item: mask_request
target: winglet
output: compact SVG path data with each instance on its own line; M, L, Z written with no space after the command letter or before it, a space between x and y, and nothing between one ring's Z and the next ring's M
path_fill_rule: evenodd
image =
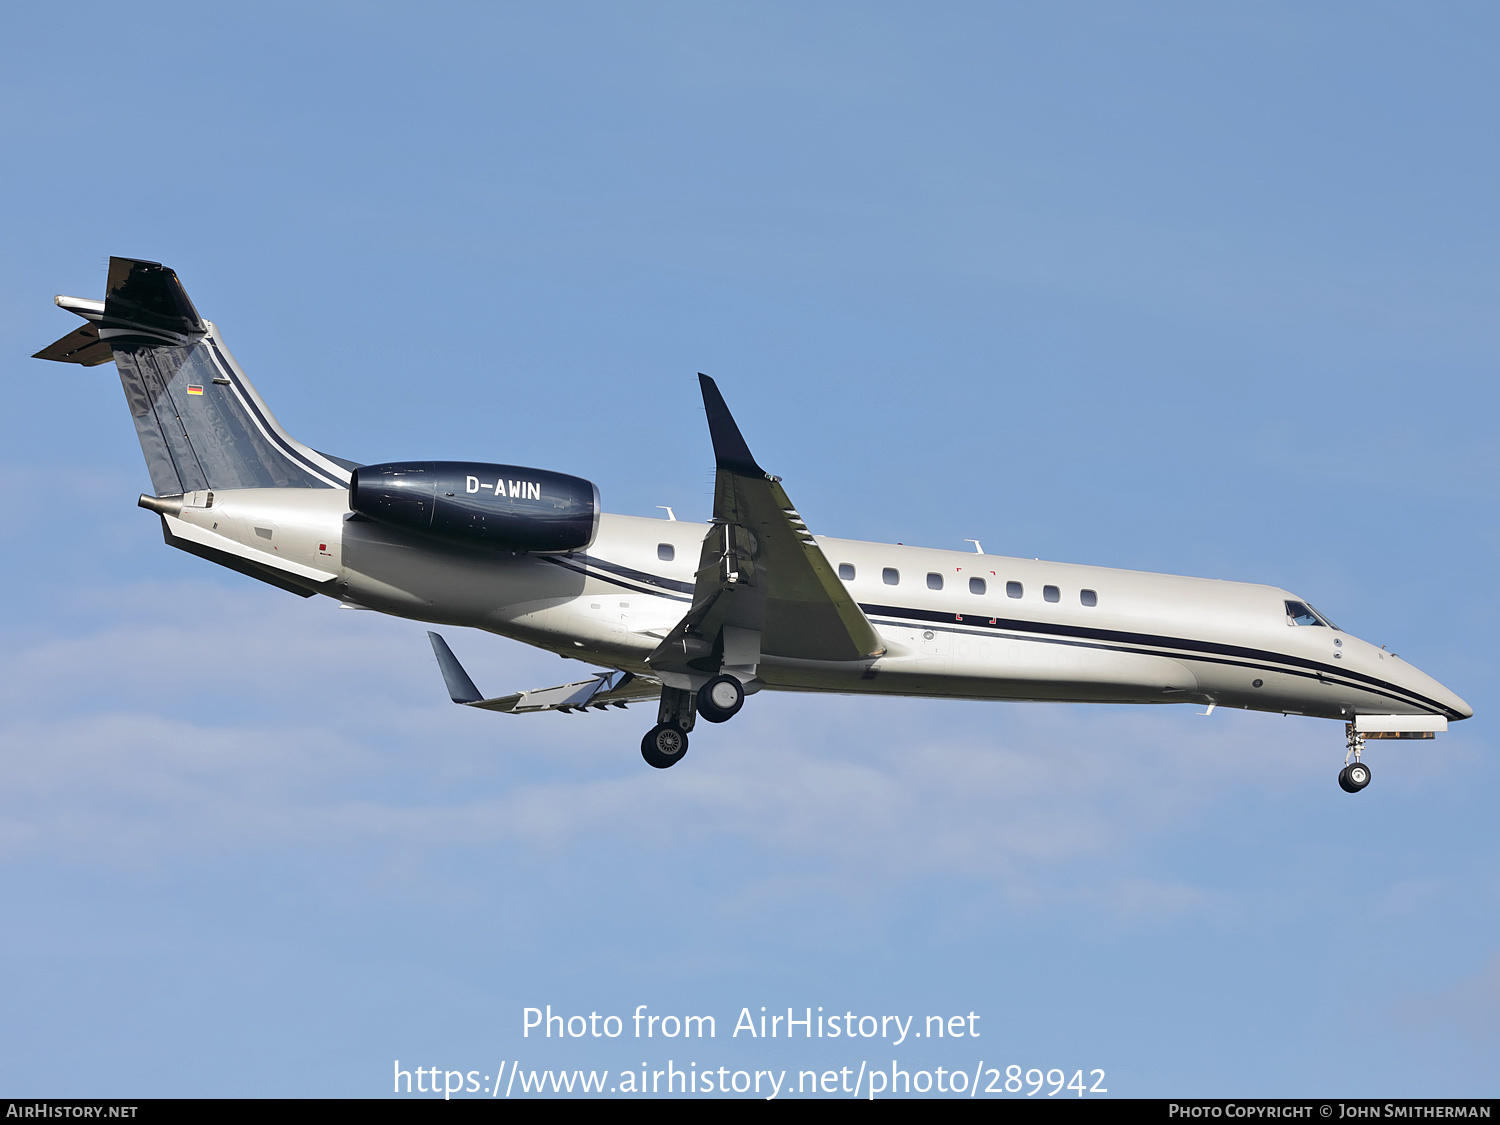
M767 475L756 462L713 379L699 372L700 385L718 469L761 478Z
M483 697L442 637L434 632L429 631L428 635L452 701L457 704L467 704L481 701Z

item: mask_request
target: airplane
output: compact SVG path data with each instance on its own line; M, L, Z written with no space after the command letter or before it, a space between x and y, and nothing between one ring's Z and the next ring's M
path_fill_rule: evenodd
M579 712L655 702L657 721L640 743L643 759L657 769L682 761L697 719L726 723L760 690L1025 701L1204 705L1334 719L1346 726L1341 789L1358 793L1370 782L1366 739L1427 739L1473 713L1464 700L1393 653L1343 631L1302 596L1270 586L989 555L975 541L973 552L837 539L813 534L777 477L761 469L713 379L698 376L716 465L712 519L706 524L603 513L594 483L554 471L497 463L429 461L358 464L305 446L285 432L171 269L152 261L111 257L104 300L57 296L54 303L86 322L34 357L89 366L115 362L154 487L137 502L159 516L166 544L300 596L325 595L343 604L434 624L473 627L595 665L602 670L572 683L489 698L479 691L440 633L427 634L452 702L499 713Z

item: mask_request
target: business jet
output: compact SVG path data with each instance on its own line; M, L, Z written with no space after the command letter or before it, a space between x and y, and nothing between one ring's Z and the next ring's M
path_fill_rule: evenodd
M991 700L1204 705L1340 720L1346 731L1340 786L1352 794L1370 783L1366 739L1427 739L1473 713L1464 700L1396 655L1340 629L1302 596L1274 587L991 555L815 536L776 476L759 466L713 379L698 376L717 470L710 522L603 514L595 484L564 473L504 464L432 460L360 465L304 445L285 432L229 352L214 324L201 318L173 271L155 262L111 257L104 300L57 296L54 303L86 321L35 357L90 366L115 362L154 487L138 504L159 515L166 544L305 598L322 593L348 607L499 634L599 667L591 676L559 686L486 698L436 631L428 636L453 703L510 714L587 711L655 702L657 721L640 745L646 763L662 769L682 761L697 719L725 723L762 689Z

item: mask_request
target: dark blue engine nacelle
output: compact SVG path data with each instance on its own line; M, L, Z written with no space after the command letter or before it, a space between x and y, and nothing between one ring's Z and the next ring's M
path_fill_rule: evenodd
M515 466L478 463L433 461L364 465L353 472L348 492L351 510L388 525L457 542L521 551L559 552L589 547L596 535L600 513L597 487L587 480L563 474Z

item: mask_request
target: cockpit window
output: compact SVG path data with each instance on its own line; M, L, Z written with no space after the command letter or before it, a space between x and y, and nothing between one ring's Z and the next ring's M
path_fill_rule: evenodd
M1342 631L1336 624L1331 621L1328 617L1309 605L1308 608L1311 609L1323 624L1335 631Z
M1291 624L1299 626L1308 626L1329 627L1337 631L1337 627L1306 603L1294 600L1286 600L1285 605L1286 611Z

